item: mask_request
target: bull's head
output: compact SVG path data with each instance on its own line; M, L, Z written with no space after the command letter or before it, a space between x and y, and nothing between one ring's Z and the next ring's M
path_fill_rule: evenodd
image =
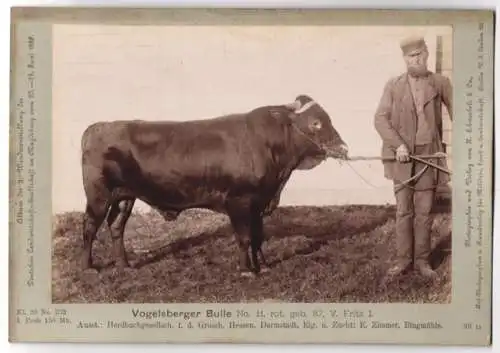
M297 134L303 136L297 136L297 139L303 138L305 143L309 143L310 148L307 151L304 159L297 169L311 169L327 158L344 159L348 159L348 149L346 144L332 125L330 117L322 107L308 96L304 95L299 95L293 103L286 105L292 112L292 122Z

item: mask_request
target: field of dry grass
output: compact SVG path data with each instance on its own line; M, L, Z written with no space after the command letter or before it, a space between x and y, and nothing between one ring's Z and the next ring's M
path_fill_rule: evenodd
M263 249L272 270L256 278L241 278L236 270L237 248L227 216L203 210L192 210L182 213L175 222L166 222L156 212L142 213L134 212L127 225L125 233L125 245L133 268L120 272L111 265L111 241L107 227L103 226L94 244L93 252L96 265L103 266L101 271L80 272L79 261L82 247L82 214L77 212L55 215L53 237L52 294L53 302L66 303L99 302L103 303L120 302L150 303L157 302L256 302L266 301L287 302L420 302L447 303L451 298L451 214L448 205L437 204L432 236L433 249L432 261L439 275L438 282L428 283L416 273L406 274L384 285L381 281L394 256L394 206L368 206L362 205L319 207L299 206L278 208L272 216L265 219L265 230L268 238Z

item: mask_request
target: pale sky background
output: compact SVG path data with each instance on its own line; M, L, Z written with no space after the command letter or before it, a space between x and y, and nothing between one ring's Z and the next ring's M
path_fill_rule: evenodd
M381 141L373 126L373 116L386 81L405 70L398 42L405 36L417 34L425 35L430 51L430 69L435 70L436 35L450 36L451 27L303 26L144 26L56 25L54 29L53 50L53 134L54 138L53 175L53 212L84 210L85 202L81 176L80 140L82 132L91 123L102 120L187 120L212 117L233 112L244 112L261 105L289 103L299 94L310 94L330 115L334 125L348 145L352 156L376 156L380 155ZM391 185L383 176L381 161L365 161L351 162L352 167L373 185L369 185L345 164L341 166L332 159L312 170L294 172L282 195L281 205L300 204L318 205L355 203L376 204L394 202ZM144 204L137 202L136 207L144 208Z

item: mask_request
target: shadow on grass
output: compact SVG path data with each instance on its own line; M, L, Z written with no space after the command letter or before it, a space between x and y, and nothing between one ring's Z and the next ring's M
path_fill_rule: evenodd
M196 246L201 246L207 242L217 240L215 239L232 236L232 228L228 225L224 225L214 232L204 232L197 236L175 240L168 244L152 250L145 255L136 254L136 259L137 258L133 267L138 269L145 266L159 261L168 255L171 254L175 256Z
M436 268L440 267L445 260L451 253L451 249L452 239L451 232L441 238L432 251L430 257L430 263L432 268Z
M284 259L269 261L268 265L272 267L297 255L305 255L315 252L330 241L352 236L359 233L368 232L394 218L394 206L385 206L375 209L371 206L346 206L341 209L337 207L312 207L308 206L280 207L271 216L264 219L264 231L266 240L288 238L292 236L301 235L310 240L301 247L297 248L294 253L285 255ZM146 255L138 254L134 255L136 259L134 267L138 268L159 261L168 255L181 256L182 252L198 246L202 246L208 242L212 242L220 238L234 238L234 231L229 223L212 232L204 232L199 235L175 240L165 245L150 251ZM308 218L308 214L314 215L314 219Z

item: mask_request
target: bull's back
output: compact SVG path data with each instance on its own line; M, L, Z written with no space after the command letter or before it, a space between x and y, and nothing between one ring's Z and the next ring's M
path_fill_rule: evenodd
M275 134L274 140L280 137L279 124L266 124L266 118L260 115L236 114L213 119L178 122L120 121L95 123L87 128L82 137L83 169L93 170L94 182L96 177L105 178L106 184L130 190L137 197L147 202L168 207L181 204L187 208L192 202L200 204L220 202L231 192L255 191L264 177L269 175L269 166L271 162L266 143L269 139L269 134Z
M241 183L250 182L249 178L259 173L259 166L255 165L260 153L255 136L249 129L248 120L242 115L202 121L176 123L172 124L131 123L128 128L131 150L131 155L136 162L140 164L139 168L150 182L160 182L166 185L177 185L180 189L184 186L191 187L200 185L221 191L237 179Z

